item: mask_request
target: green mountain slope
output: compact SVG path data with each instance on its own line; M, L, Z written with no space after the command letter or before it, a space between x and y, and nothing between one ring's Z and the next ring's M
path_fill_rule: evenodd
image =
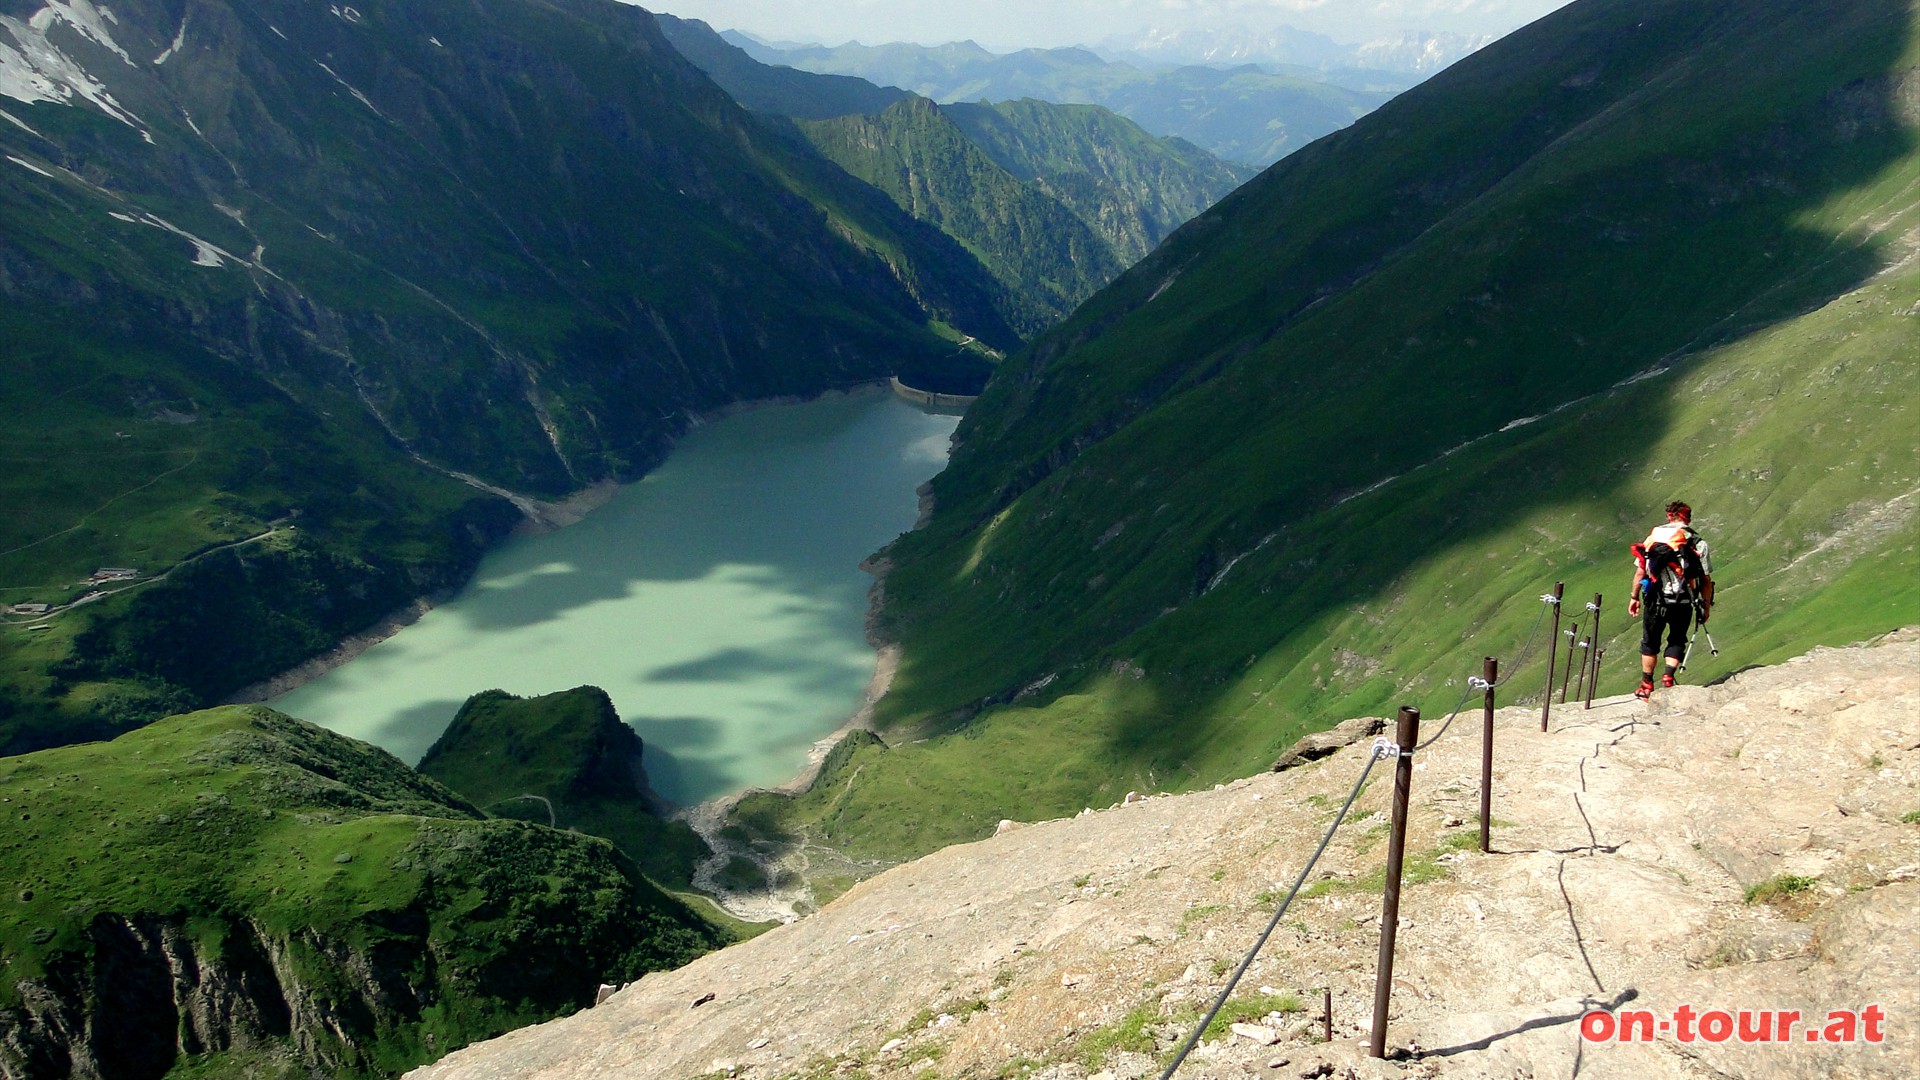
M754 111L802 119L822 119L855 114L876 114L909 95L895 86L881 86L852 75L828 75L760 62L713 31L707 23L656 12L655 18L666 40L739 102Z
M1123 265L1131 265L1153 250L1166 235L1209 207L1254 174L1254 170L1225 162L1185 141L1152 137L1139 125L1098 106L1057 104L1026 99L993 103L943 105L940 110L1004 169L1064 204L1111 245Z
M745 398L806 394L944 360L967 335L1004 350L1020 340L1000 316L1001 289L959 245L743 111L663 40L647 13L605 0L506 0L477 7L440 0L353 6L133 0L96 19L91 8L17 1L0 37L0 388L15 420L0 439L0 492L17 511L0 523L0 601L53 606L0 619L0 752L100 736L148 718L205 703L280 671L418 596L455 585L518 516L502 495L557 497L598 479L630 479L652 466L696 414ZM136 568L143 583L84 584L99 567Z
M211 1075L390 1076L472 1041L591 1004L599 985L682 963L722 943L720 933L652 886L608 842L515 821L493 820L378 749L262 708L232 707L168 719L110 742L0 760L0 788L13 821L0 863L10 891L0 925L6 973L0 982L0 1068L16 1076L88 1075L157 1079L182 1064Z
M776 47L737 39L755 60L819 73L858 76L882 85L898 87L943 103L1032 99L1055 102L1100 105L1157 135L1181 137L1226 160L1263 167L1327 133L1341 129L1390 98L1392 93L1353 90L1308 78L1268 72L1249 65L1228 70L1199 66L1153 70L1104 60L1084 48L1032 49L996 55L969 41L932 47L908 44Z
M1563 578L1573 599L1605 592L1606 692L1630 686L1637 633L1625 620L1626 552L1668 498L1689 498L1719 553L1718 659L1695 656L1694 679L1920 620L1920 450L1912 413L1920 388L1910 310L1919 284L1910 231L1920 224L1911 10L1866 1L1809 7L1771 0L1722 5L1583 0L1466 60L1343 132L1294 155L1202 216L1002 370L964 423L931 526L894 546L885 622L906 653L880 716L922 742L863 750L787 812L801 824L868 852L897 853L979 835L1000 817L1040 818L1112 802L1125 790L1193 786L1259 768L1303 729L1407 701L1444 715L1488 653L1515 669L1544 590ZM1508 695L1538 695L1545 665L1537 641Z
M709 852L697 835L683 822L662 820L650 811L661 803L646 787L641 739L620 718L605 691L589 686L525 699L495 689L471 696L419 763L418 769L494 815L557 826L608 838L656 881L678 888L689 888L696 863Z
M1023 302L1012 320L1018 328L1038 331L1062 316L1125 268L1115 252L1089 225L1055 199L1016 178L967 137L931 100L912 96L875 115L799 122L808 139L825 157L891 197L902 209L961 241Z

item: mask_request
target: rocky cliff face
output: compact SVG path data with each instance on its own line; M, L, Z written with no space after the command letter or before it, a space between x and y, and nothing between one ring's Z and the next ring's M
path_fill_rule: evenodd
M1378 768L1304 890L1227 1005L1244 1030L1208 1038L1181 1075L1227 1077L1851 1077L1920 1075L1911 957L1920 932L1920 628L1862 647L1822 650L1718 684L1556 709L1544 734L1534 707L1498 711L1492 854L1474 845L1480 749L1478 714L1463 715L1414 764L1407 873L1388 1038L1398 1060L1367 1059L1389 774ZM469 1048L415 1075L427 1080L474 1077L915 1076L1140 1077L1154 1075L1248 950L1361 773L1367 749L1358 745L1308 764L1185 796L1155 796L947 849L864 882L816 915L634 985L576 1016ZM1671 1018L1683 1004L1698 1010L1801 1010L1808 1019L1787 1043L1658 1036L1644 1042L1582 1042L1579 1020L1590 1009L1636 1009ZM1803 1029L1875 1003L1885 1012L1884 1042L1806 1042ZM1317 1012L1323 986L1332 988L1334 1040L1320 1042Z

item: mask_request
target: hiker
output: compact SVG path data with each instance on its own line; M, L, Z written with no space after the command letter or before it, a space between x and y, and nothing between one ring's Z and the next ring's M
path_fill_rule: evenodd
M1708 545L1691 526L1692 509L1685 502L1673 501L1666 505L1666 522L1653 530L1644 541L1630 546L1635 558L1635 576L1627 614L1643 618L1641 653L1642 677L1635 696L1645 701L1652 695L1657 658L1664 652L1665 666L1661 680L1664 687L1672 687L1687 650L1689 629L1696 615L1701 626L1709 620L1713 591Z

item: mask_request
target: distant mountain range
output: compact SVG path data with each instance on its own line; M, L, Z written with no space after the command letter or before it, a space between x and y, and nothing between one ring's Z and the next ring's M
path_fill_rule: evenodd
M1272 31L1256 31L1244 27L1171 30L1152 29L1136 35L1106 37L1095 49L1110 59L1181 65L1239 66L1253 63L1276 71L1319 72L1328 80L1345 86L1365 77L1409 85L1438 71L1496 39L1493 35L1468 35L1420 31L1380 38L1357 44L1344 44L1324 35L1285 26Z
M1282 75L1250 64L1228 69L1196 64L1168 69L1163 63L1117 63L1085 48L1030 49L996 55L970 41L930 47L911 44L817 46L768 44L731 30L722 36L759 61L818 73L856 76L880 85L898 87L942 103L1033 99L1061 103L1101 105L1155 135L1178 136L1228 161L1264 166L1378 107L1412 80L1391 75L1350 79L1365 90L1337 84L1315 70Z

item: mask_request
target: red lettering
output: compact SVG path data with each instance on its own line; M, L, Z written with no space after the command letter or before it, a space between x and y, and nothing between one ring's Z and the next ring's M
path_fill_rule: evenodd
M1705 1013L1700 1017L1700 1036L1708 1042L1717 1043L1725 1042L1732 1036L1734 1029L1734 1019L1727 1011L1713 1010Z
M1790 1039L1793 1026L1802 1018L1802 1014L1796 1010L1785 1010L1776 1014L1776 1041L1786 1041Z
M1754 1043L1771 1041L1772 1021L1773 1014L1769 1011L1761 1011L1741 1010L1739 1014L1739 1041L1743 1043Z
M1825 1041L1831 1043L1840 1043L1856 1041L1858 1034L1856 1015L1850 1010L1832 1010L1828 1015L1828 1021L1823 1036Z
M1605 1010L1592 1010L1582 1016L1580 1024L1580 1032L1583 1039L1589 1042L1603 1042L1613 1039L1616 1028L1615 1018Z
M1693 1024L1696 1015L1690 1006L1684 1004L1677 1007L1674 1013L1675 1031L1675 1038L1682 1043L1692 1043L1695 1039Z
M1652 1011L1638 1010L1619 1013L1619 1042L1632 1042L1636 1041L1650 1042L1654 1040L1655 1022Z
M1862 1011L1862 1016L1864 1024L1864 1040L1869 1043L1878 1044L1885 1042L1885 1035L1881 1029L1881 1025L1885 1018L1884 1012L1878 1004L1866 1006Z

